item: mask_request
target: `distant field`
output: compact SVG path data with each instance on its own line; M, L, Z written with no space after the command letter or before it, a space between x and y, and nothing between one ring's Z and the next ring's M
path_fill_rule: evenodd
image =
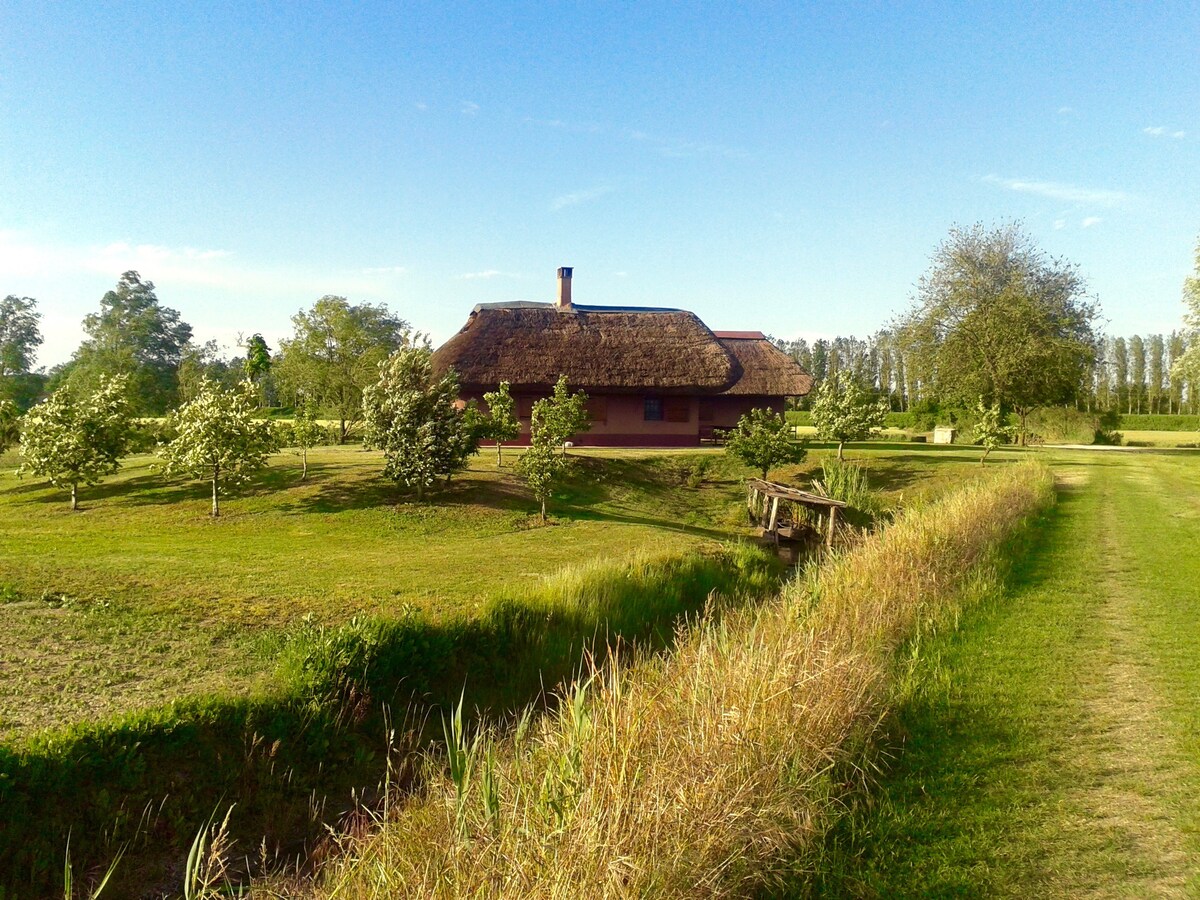
M1200 431L1144 430L1132 430L1122 427L1119 431L1122 435L1124 444L1134 446L1141 444L1149 446L1176 447L1187 445L1200 446Z

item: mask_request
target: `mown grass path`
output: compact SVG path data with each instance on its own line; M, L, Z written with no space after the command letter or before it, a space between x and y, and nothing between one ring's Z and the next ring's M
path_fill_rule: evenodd
M1200 457L1141 454L1076 454L1057 457L1061 502L1032 535L1033 547L1014 573L1011 591L966 614L961 629L920 647L925 673L900 717L901 735L884 784L837 825L818 864L817 879L802 892L833 896L1200 897Z

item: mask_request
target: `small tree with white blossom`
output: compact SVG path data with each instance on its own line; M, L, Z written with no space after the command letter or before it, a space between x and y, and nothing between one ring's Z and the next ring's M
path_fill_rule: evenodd
M183 475L211 483L212 495L211 516L220 516L219 494L221 487L237 486L246 482L250 475L264 466L275 445L270 422L254 417L258 396L256 386L245 381L234 388L226 388L211 381L205 381L197 397L183 406L170 417L170 427L176 436L159 451L168 475Z

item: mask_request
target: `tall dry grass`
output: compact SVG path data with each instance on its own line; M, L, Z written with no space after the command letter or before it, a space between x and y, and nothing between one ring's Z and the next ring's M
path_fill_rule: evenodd
M607 667L566 695L555 712L508 735L467 735L454 721L447 724L448 758L438 760L426 793L388 812L365 835L343 838L342 850L325 869L316 896L332 898L405 897L617 898L744 896L764 887L821 832L841 789L835 776L862 762L903 675L903 644L955 617L964 597L995 569L1004 540L1032 513L1052 502L1052 480L1044 467L1010 466L897 522L790 587L771 605L735 609L689 628L672 654L647 658L628 668Z

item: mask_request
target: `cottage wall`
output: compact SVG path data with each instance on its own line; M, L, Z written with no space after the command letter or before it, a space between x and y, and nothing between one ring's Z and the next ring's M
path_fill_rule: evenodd
M697 397L672 397L672 401L686 407L687 421L645 420L645 395L622 394L610 395L588 395L593 401L592 408L599 418L592 421L592 428L574 439L578 446L643 446L654 447L695 446L700 443L699 402ZM530 421L528 414L533 402L545 395L532 395L514 394L521 428L520 436L511 445L528 445ZM466 395L463 399L475 399L483 405L480 397Z

